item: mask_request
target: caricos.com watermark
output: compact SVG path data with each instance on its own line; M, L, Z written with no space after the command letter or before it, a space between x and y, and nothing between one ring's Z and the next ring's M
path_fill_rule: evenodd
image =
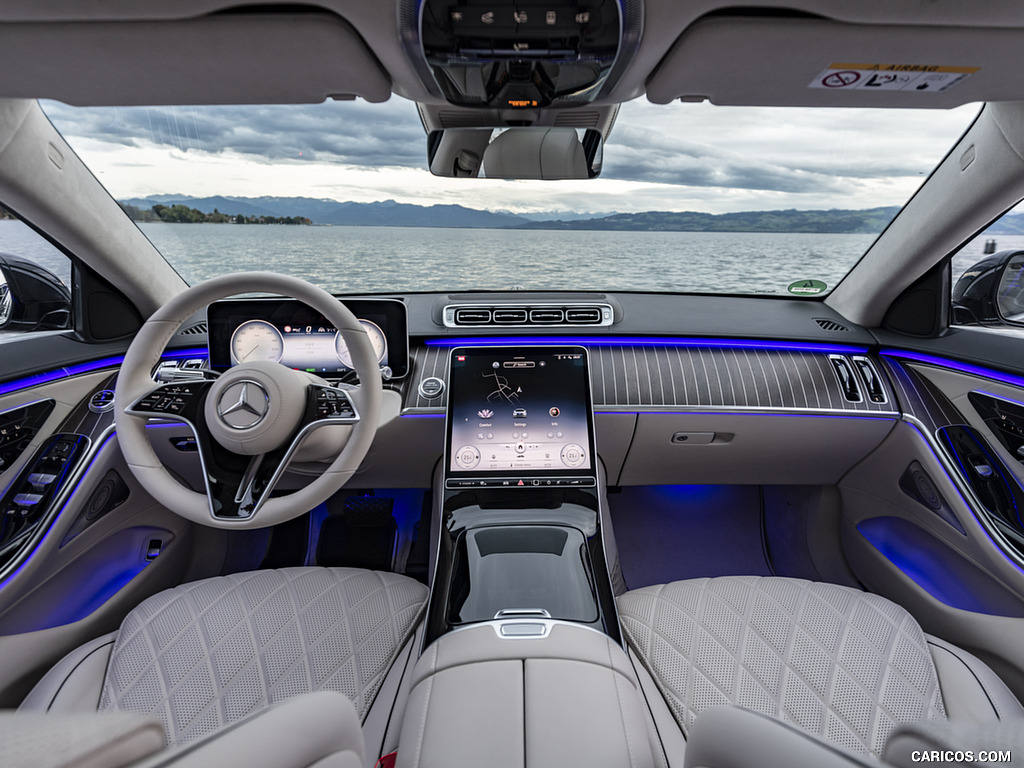
M1012 763L1011 750L913 750L910 756L912 762L937 764L948 763Z

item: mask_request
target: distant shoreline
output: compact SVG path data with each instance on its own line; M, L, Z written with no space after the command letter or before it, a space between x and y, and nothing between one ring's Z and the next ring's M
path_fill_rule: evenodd
M658 211L596 215L562 212L525 214L475 209L459 205L418 205L390 200L362 203L300 197L277 197L235 198L223 196L200 198L183 195L154 195L149 197L124 200L119 204L136 220L181 223L296 224L312 225L521 230L619 231L878 235L900 211L896 205L866 209L776 210L721 213ZM1024 235L1024 214L1009 214L986 231L993 236Z

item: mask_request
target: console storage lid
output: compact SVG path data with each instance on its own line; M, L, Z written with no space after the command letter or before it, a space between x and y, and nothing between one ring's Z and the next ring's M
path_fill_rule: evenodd
M475 768L484 764L496 768L561 768L566 765L584 765L596 768L644 768L655 765L642 700L632 667L622 648L604 634L584 626L524 618L486 623L448 633L429 647L417 663L412 675L413 688L403 722L396 768L443 765L449 768Z

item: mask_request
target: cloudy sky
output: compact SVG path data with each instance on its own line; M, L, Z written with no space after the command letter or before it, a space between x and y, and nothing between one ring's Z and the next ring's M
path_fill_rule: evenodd
M385 200L422 204L457 203L471 207L520 212L622 212L660 210L719 212L774 209L864 208L903 204L979 111L976 105L948 111L753 109L716 107L704 104L654 105L641 100L624 104L604 152L604 169L600 179L575 182L520 182L433 178L426 169L425 136L413 103L394 96L388 103L330 102L320 105L237 107L75 108L52 102L43 103L48 116L117 199L167 193L201 196L300 196L362 202Z

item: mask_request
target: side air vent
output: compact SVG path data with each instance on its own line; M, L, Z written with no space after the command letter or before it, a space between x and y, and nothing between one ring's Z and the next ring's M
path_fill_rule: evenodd
M556 304L552 303L515 306L448 305L443 308L443 323L448 328L465 327L520 327L583 326L602 327L611 326L614 321L614 310L610 304Z
M489 324L492 320L492 313L490 309L482 308L460 308L455 311L455 323L458 325L484 325Z
M869 358L862 356L855 356L852 358L854 366L859 374L866 390L870 400L875 403L883 403L887 402L886 394L879 375L873 363Z
M826 318L813 318L816 323L824 330L830 332L847 332L851 329L844 325Z
M492 316L493 322L497 324L516 325L521 325L526 323L528 319L528 313L526 309L516 309L494 308Z
M862 402L862 397L858 381L849 361L846 357L839 355L830 355L829 358L841 387L844 397L849 402Z
M180 336L197 335L207 334L208 330L208 325L204 322L199 322L183 328L178 331L176 335Z
M534 309L530 311L529 318L530 322L536 324L554 324L563 322L565 315L564 311L560 309Z

